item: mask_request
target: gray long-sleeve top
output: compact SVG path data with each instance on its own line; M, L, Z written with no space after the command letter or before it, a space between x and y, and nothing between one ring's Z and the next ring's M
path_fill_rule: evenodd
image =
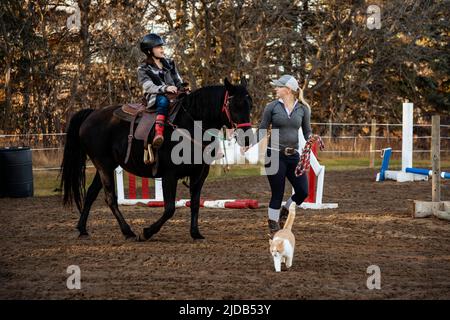
M143 89L144 95L147 95L147 107L153 106L155 102L157 94L164 94L168 86L175 86L179 89L182 85L182 81L175 64L173 60L167 59L161 59L161 62L164 68L160 69L155 65L144 63L139 66L137 70L138 80Z
M310 122L311 113L309 107L301 104L297 100L289 117L288 114L281 99L270 102L265 108L262 119L256 134L258 143L264 136L264 132L259 132L263 129L267 130L272 123L272 129L279 129L279 145L269 144L272 148L283 149L286 147L291 147L297 149L299 148L298 133L299 128L301 127L306 141L312 133Z
M161 62L164 68L160 69L154 65L146 63L141 64L137 69L138 77L138 83L142 86L144 93L155 94L161 93L165 93L165 89L169 86L175 86L179 87L182 82L182 80L180 76L173 60L167 59L161 59Z

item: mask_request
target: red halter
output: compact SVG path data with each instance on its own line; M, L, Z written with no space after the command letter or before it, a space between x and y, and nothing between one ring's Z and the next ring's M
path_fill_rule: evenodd
M235 128L241 128L246 127L250 127L253 125L250 123L244 123L236 124L236 123L232 121L230 112L229 107L229 94L227 90L226 89L225 94L224 103L222 109L222 113L223 111L226 115L228 120L234 129Z

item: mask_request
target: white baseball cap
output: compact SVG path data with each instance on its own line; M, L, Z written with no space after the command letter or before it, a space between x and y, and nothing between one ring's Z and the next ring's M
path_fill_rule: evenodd
M272 85L279 87L287 87L294 91L298 91L299 87L297 80L292 76L290 75L283 75L278 79L271 82Z

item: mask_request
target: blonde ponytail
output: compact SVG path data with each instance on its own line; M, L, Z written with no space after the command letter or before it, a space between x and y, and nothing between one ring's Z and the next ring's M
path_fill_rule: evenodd
M308 103L304 98L303 92L302 88L299 88L299 100L311 110L311 107Z

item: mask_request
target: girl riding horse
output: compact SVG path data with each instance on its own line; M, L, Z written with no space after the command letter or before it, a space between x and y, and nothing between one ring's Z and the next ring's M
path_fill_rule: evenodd
M151 33L144 36L140 43L141 50L146 56L145 62L138 67L138 83L142 86L145 97L147 101L147 108L156 107L157 116L155 126L155 136L152 143L153 149L159 149L164 141L164 126L167 115L170 102L165 93L176 93L183 88L187 84L183 83L173 60L165 58L164 51L164 41L158 34Z

